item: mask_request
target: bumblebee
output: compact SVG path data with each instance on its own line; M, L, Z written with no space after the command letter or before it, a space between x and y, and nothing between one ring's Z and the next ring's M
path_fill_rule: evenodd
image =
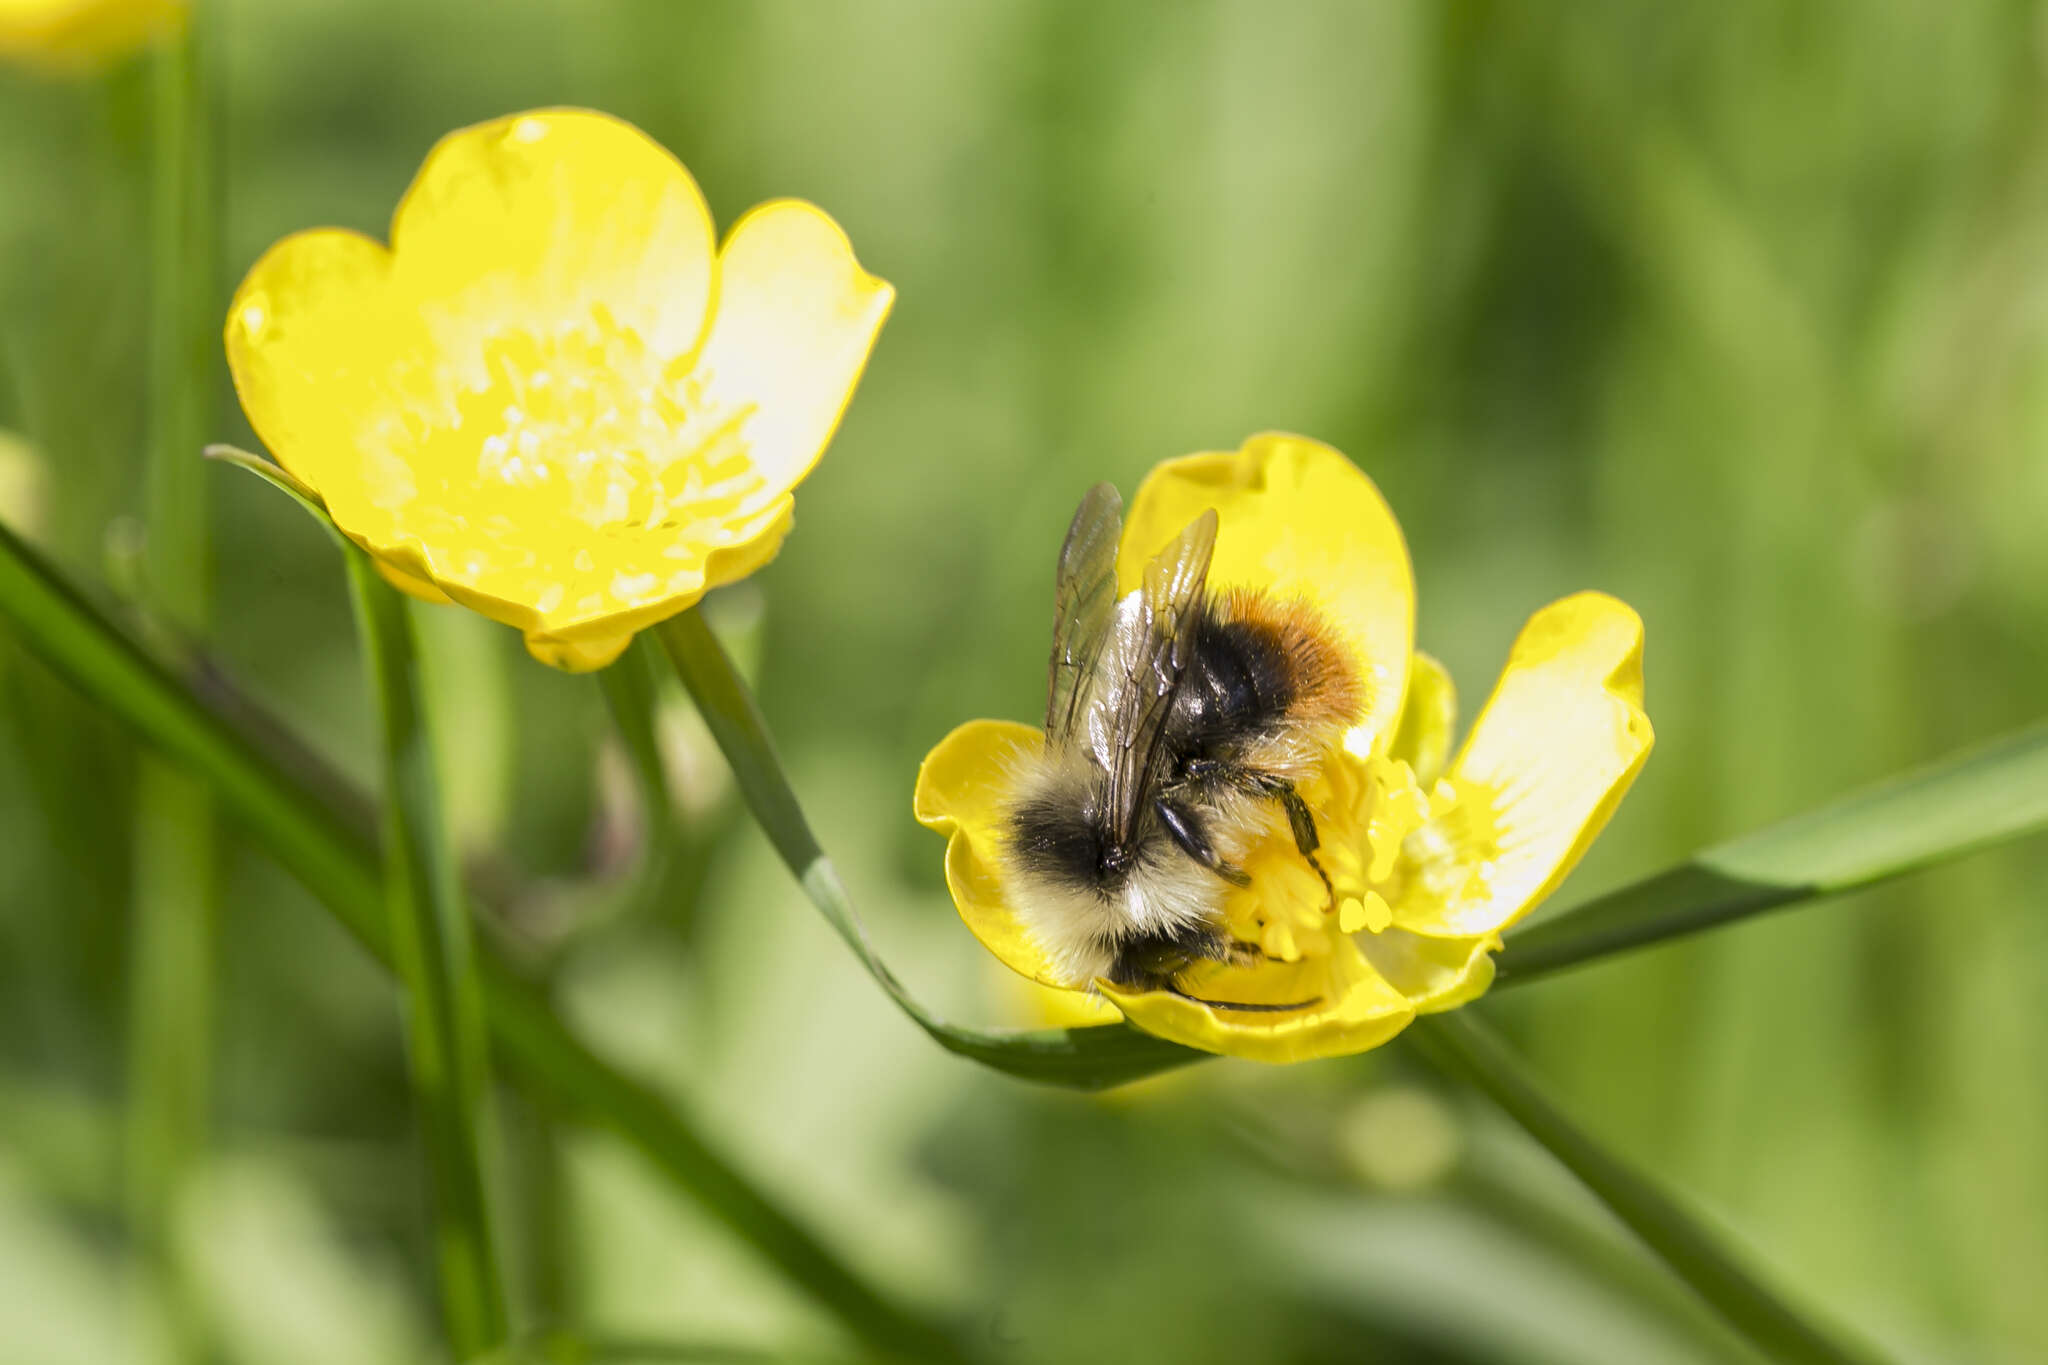
M1043 750L1014 774L1003 854L1022 926L1066 984L1083 989L1101 977L1118 986L1186 994L1176 980L1198 962L1255 963L1262 953L1225 930L1224 905L1231 888L1250 885L1243 859L1284 818L1296 846L1322 879L1317 822L1297 790L1362 714L1366 691L1358 670L1317 607L1240 587L1212 593L1206 584L1219 527L1215 510L1205 511L1147 564L1138 587L1118 597L1115 562L1122 528L1122 499L1106 482L1083 497L1059 554ZM1292 1010L1314 1004L1255 1005L1203 1000L1203 1004L1242 1010Z

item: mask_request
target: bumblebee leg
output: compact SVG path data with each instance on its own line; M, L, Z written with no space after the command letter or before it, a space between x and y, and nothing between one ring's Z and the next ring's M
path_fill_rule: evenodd
M1192 995L1184 991L1172 981L1168 981L1164 987L1167 992L1180 998L1212 1008L1251 1013L1273 1013L1290 1012L1308 1008L1320 1003L1321 997L1316 997L1303 1001L1279 1004L1212 1000Z
M1299 851L1321 879L1334 904L1334 888L1330 878L1315 855L1320 846L1320 840L1313 814L1291 784L1284 781L1276 781L1267 785L1267 791L1280 803L1287 814L1293 836Z
M1284 1013L1308 1008L1320 1003L1320 996L1297 1002L1267 1003L1215 1000L1190 994L1177 984L1177 974L1200 959L1244 966L1257 961L1263 956L1257 948L1230 938L1215 931L1190 931L1135 938L1120 946L1109 977L1119 984L1143 990L1161 990L1192 1002L1217 1009L1254 1013Z
M1218 934L1214 948L1202 955L1210 959L1238 967L1254 966L1262 962L1288 963L1289 959L1267 952L1260 945Z
M1250 882L1249 874L1223 858L1210 842L1198 816L1194 812L1175 805L1162 796L1153 801L1154 810L1171 838L1185 852L1199 863L1235 886L1247 886Z

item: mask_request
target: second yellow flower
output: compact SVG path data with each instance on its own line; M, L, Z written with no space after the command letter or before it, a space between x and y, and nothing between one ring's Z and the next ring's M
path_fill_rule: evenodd
M536 658L574 671L604 666L641 630L768 562L789 530L794 490L828 444L893 299L891 286L862 270L838 225L810 203L776 200L746 213L718 247L707 204L683 165L635 128L597 112L553 109L509 117L451 133L433 150L396 212L390 248L357 233L327 228L288 236L260 259L234 297L226 341L237 390L251 423L278 461L323 497L335 521L399 587L431 600L454 600L523 631Z

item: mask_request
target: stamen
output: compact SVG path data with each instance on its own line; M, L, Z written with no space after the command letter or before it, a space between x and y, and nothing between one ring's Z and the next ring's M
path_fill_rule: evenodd
M514 600L596 601L599 612L638 605L670 583L689 577L725 537L729 519L761 504L765 484L745 439L753 406L720 404L710 395L708 374L650 351L644 340L600 303L583 319L551 328L507 327L463 343L476 358L467 385L415 395L404 425L408 464L417 476L412 496L391 510L421 543L434 544L444 528L481 545L473 561L457 566L473 587ZM557 545L582 545L565 572Z

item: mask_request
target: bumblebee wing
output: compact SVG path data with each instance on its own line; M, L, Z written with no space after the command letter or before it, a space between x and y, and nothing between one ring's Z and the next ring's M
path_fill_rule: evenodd
M1193 651L1193 622L1202 598L1217 531L1217 515L1212 508L1191 524L1147 565L1142 586L1117 606L1115 670L1107 691L1089 710L1090 750L1108 778L1104 815L1113 843L1127 843L1158 777L1158 740Z
M1059 555L1055 596L1055 621L1049 672L1045 727L1049 745L1069 743L1087 695L1097 661L1109 636L1116 607L1115 560L1122 527L1120 495L1105 481L1088 490L1076 511Z

